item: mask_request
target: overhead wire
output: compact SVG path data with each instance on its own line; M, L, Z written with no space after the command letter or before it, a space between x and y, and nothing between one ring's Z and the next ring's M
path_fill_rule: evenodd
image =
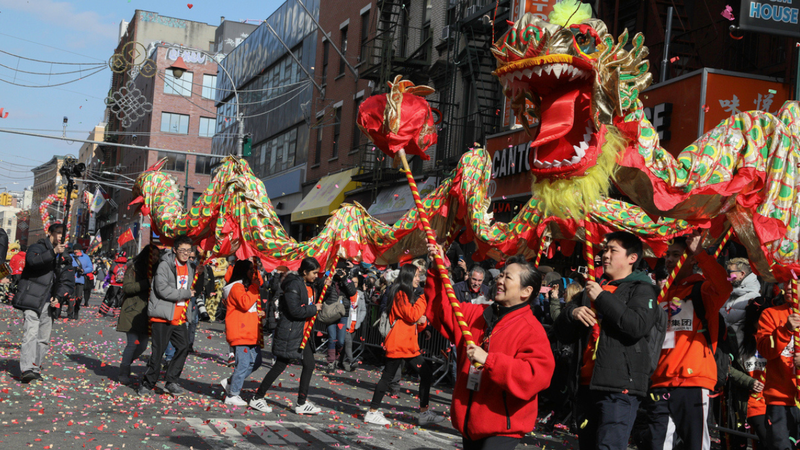
M88 65L92 66L107 65L107 62L85 63L62 62L39 60L18 55L2 50L0 50L0 53L6 54L20 59L42 63L48 64L69 65Z
M23 70L0 64L0 67L2 67L16 72L35 75L42 76L58 76L70 74L87 72L95 69L99 66L95 66L88 68L74 71L62 72L51 72L47 73L43 72L32 72Z
M35 88L46 88L62 86L68 84L83 80L91 76L101 72L107 69L107 67L103 67L98 70L87 75L77 79L56 84L36 86L37 85L25 85L13 82L0 78L0 82L3 82L12 85L20 87Z
M3 33L0 33L1 36L5 36L10 38L19 40L46 47L50 48L64 52L91 59L94 59L98 61L106 61L102 59L85 55L74 52L60 48L30 40L15 36Z

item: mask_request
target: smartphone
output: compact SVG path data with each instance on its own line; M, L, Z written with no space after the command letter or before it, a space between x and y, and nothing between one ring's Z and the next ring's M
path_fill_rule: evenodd
M585 266L579 266L577 272L584 275L588 274L588 268Z
M543 294L549 293L552 289L552 288L547 286L544 286L540 287L540 293Z

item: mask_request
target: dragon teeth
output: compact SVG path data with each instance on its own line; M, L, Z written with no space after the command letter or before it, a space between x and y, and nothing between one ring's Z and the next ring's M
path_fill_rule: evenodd
M545 67L544 68L544 72L548 75L550 75L553 69L553 67L549 65Z
M576 164L580 162L581 158L582 157L575 155L571 160L571 164Z
M555 64L553 67L552 71L555 76L557 79L561 77L560 76L564 67L562 64Z
M523 72L524 76L527 78L531 78L531 77L533 73L532 69L525 69Z
M585 156L585 150L582 146L574 145L573 148L575 151L577 157L581 158Z
M541 76L542 71L542 67L541 66L537 66L533 68L534 72L537 76Z

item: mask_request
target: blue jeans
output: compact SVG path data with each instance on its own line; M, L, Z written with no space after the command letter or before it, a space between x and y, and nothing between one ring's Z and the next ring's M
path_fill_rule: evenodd
M246 378L260 367L262 363L262 358L261 349L256 345L252 346L235 346L235 367L229 388L231 396L239 396L244 382Z
M329 325L327 329L328 333L328 350L334 350L337 348L341 349L344 345L345 341L345 336L347 332L346 328L347 326L348 316L344 316L339 321ZM343 324L340 329L339 324Z
M122 366L130 366L146 349L149 342L149 337L147 334L141 335L134 333L128 332L126 333L127 341L127 345L123 351L121 363Z

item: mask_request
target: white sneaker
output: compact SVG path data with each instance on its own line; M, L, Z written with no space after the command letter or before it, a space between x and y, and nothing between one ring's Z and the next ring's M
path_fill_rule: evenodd
M311 415L320 413L321 409L309 401L307 401L302 405L295 405L295 413L300 415L307 414Z
M227 396L229 396L229 392L228 388L229 386L229 382L227 378L220 380L220 384L223 388L226 395Z
M249 406L254 409L258 411L266 413L270 413L274 410L266 403L265 399L261 398L261 399L254 399L249 402Z
M224 403L227 405L242 406L246 406L249 404L238 395L234 396L226 396Z
M392 424L391 422L385 418L381 411L368 411L365 416L365 423L373 424L383 426Z
M419 414L418 420L420 427L429 424L433 424L438 423L444 420L445 418L444 416L438 415L431 410L427 410Z

